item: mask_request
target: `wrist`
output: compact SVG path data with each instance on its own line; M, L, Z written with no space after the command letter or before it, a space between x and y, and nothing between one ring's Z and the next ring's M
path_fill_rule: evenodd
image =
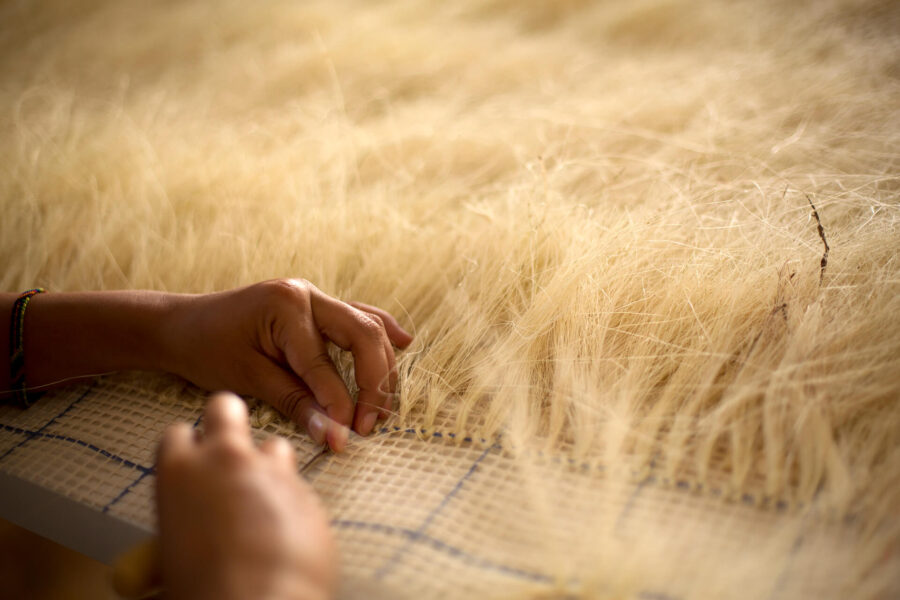
M128 292L126 313L120 321L121 325L117 329L123 333L122 344L134 343L133 349L122 349L122 364L117 368L122 368L153 371L168 371L172 360L173 344L172 323L176 309L178 295L165 292L143 291Z
M33 298L28 310L25 332L26 376L30 385L43 385L74 377L80 377L119 370L159 370L166 364L167 343L165 333L173 295L161 292L135 291L56 293L42 294Z
M191 354L184 349L192 335L192 329L186 318L193 296L182 294L167 293L160 303L158 315L157 328L153 334L155 351L153 357L147 358L154 363L153 369L183 376L187 373L186 364Z

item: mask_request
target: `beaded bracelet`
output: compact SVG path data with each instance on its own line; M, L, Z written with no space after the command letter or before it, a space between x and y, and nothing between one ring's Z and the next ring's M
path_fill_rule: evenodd
M24 329L25 312L32 296L44 292L44 288L36 288L24 292L17 297L11 312L9 349L10 355L10 387L16 401L22 408L26 408L39 398L41 394L28 393L25 378Z

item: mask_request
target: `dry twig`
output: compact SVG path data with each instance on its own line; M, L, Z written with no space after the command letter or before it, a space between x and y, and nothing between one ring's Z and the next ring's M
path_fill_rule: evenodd
M826 238L823 226L816 208L808 194L805 195L813 211L813 215L817 221L818 233L824 245L824 252L820 264L820 287L824 277L824 273L827 265L830 248Z

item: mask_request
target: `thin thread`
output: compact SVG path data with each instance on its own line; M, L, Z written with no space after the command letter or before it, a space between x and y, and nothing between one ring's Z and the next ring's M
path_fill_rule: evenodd
M33 385L28 385L23 389L26 391L33 391L52 387L67 382L79 380L85 380L93 378L97 378L117 373L117 371L106 371L108 372L96 373L92 373L81 375L77 375L64 378L41 384ZM6 394L14 392L14 389L7 389L3 390L0 390L0 394Z

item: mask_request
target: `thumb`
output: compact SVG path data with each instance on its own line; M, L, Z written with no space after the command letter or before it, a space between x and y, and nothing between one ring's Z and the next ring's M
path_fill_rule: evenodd
M334 452L341 452L346 444L348 433L347 427L329 418L325 411L316 401L311 391L301 379L267 359L261 359L254 371L257 375L253 395L267 403L295 423L304 428L310 437L318 444L327 443Z

